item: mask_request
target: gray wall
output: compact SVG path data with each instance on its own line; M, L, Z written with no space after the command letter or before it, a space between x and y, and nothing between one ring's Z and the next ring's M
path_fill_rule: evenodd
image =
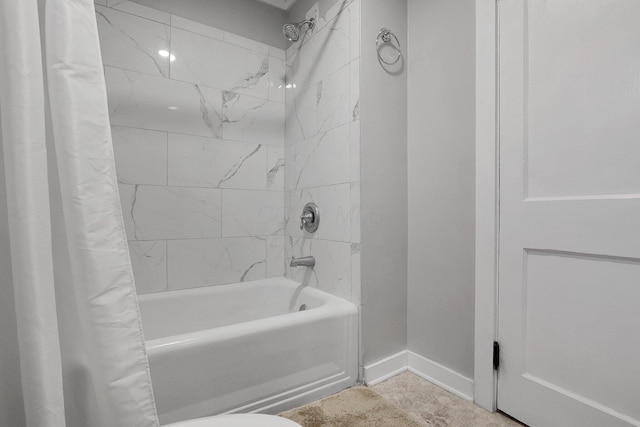
M224 30L260 42L283 49L287 47L288 42L282 33L282 26L286 21L286 12L255 0L131 0L137 3L141 4Z
M15 427L25 425L20 370L16 320L15 315L8 224L6 200L4 162L2 150L2 139L0 135L0 344L0 427Z
M473 379L474 313L474 261L475 145L475 0L409 0L409 83L408 154L409 222L408 349Z
M406 41L407 15L406 1L362 0L361 63L360 69L361 89L361 183L362 280L364 363L369 364L406 349L407 341L407 122L407 76L405 64L386 72L378 62L374 41L381 27L388 27L398 36L407 56Z

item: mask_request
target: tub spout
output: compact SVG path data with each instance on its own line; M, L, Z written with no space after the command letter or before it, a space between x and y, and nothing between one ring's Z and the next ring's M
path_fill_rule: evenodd
M313 256L309 256L298 258L294 256L292 256L291 260L289 265L292 267L302 266L307 267L314 267L315 265L315 259Z

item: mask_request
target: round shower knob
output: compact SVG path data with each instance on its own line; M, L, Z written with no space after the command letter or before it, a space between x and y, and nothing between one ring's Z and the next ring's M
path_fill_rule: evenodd
M310 233L314 233L319 227L320 217L319 210L316 204L312 202L308 202L304 207L302 213L300 217L300 229L303 230L303 229Z

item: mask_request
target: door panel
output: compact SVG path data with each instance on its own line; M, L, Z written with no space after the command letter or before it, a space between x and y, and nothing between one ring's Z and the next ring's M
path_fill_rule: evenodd
M499 314L499 338L502 356L498 384L498 408L532 426L640 426L640 197L640 25L640 3L636 0L499 0L499 119L500 157Z
M532 0L524 3L524 55L525 99L527 135L526 158L528 197L540 197L629 194L640 193L640 169L637 164L640 147L637 137L640 133L640 79L640 68L638 18L638 2L634 0Z
M637 355L621 351L620 339L626 338L610 331L626 331L629 324L640 324L640 312L637 308L640 292L637 280L640 276L640 261L629 259L561 252L529 250L525 252L525 343L529 344L525 349L525 372L533 379L553 384L567 391L579 392L585 398L615 409L622 413L632 414L638 407L637 392L638 384L628 380L627 376L636 369L638 362Z

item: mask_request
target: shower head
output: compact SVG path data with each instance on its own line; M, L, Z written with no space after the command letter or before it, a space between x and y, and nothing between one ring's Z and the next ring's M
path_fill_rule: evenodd
M290 41L294 42L298 40L300 35L300 31L296 25L291 23L288 23L283 26L283 33L287 39L291 40Z
M288 23L284 25L282 29L283 33L288 40L295 42L299 40L301 32L301 28L305 25L308 26L307 30L313 30L315 23L315 18L311 18L297 23Z

